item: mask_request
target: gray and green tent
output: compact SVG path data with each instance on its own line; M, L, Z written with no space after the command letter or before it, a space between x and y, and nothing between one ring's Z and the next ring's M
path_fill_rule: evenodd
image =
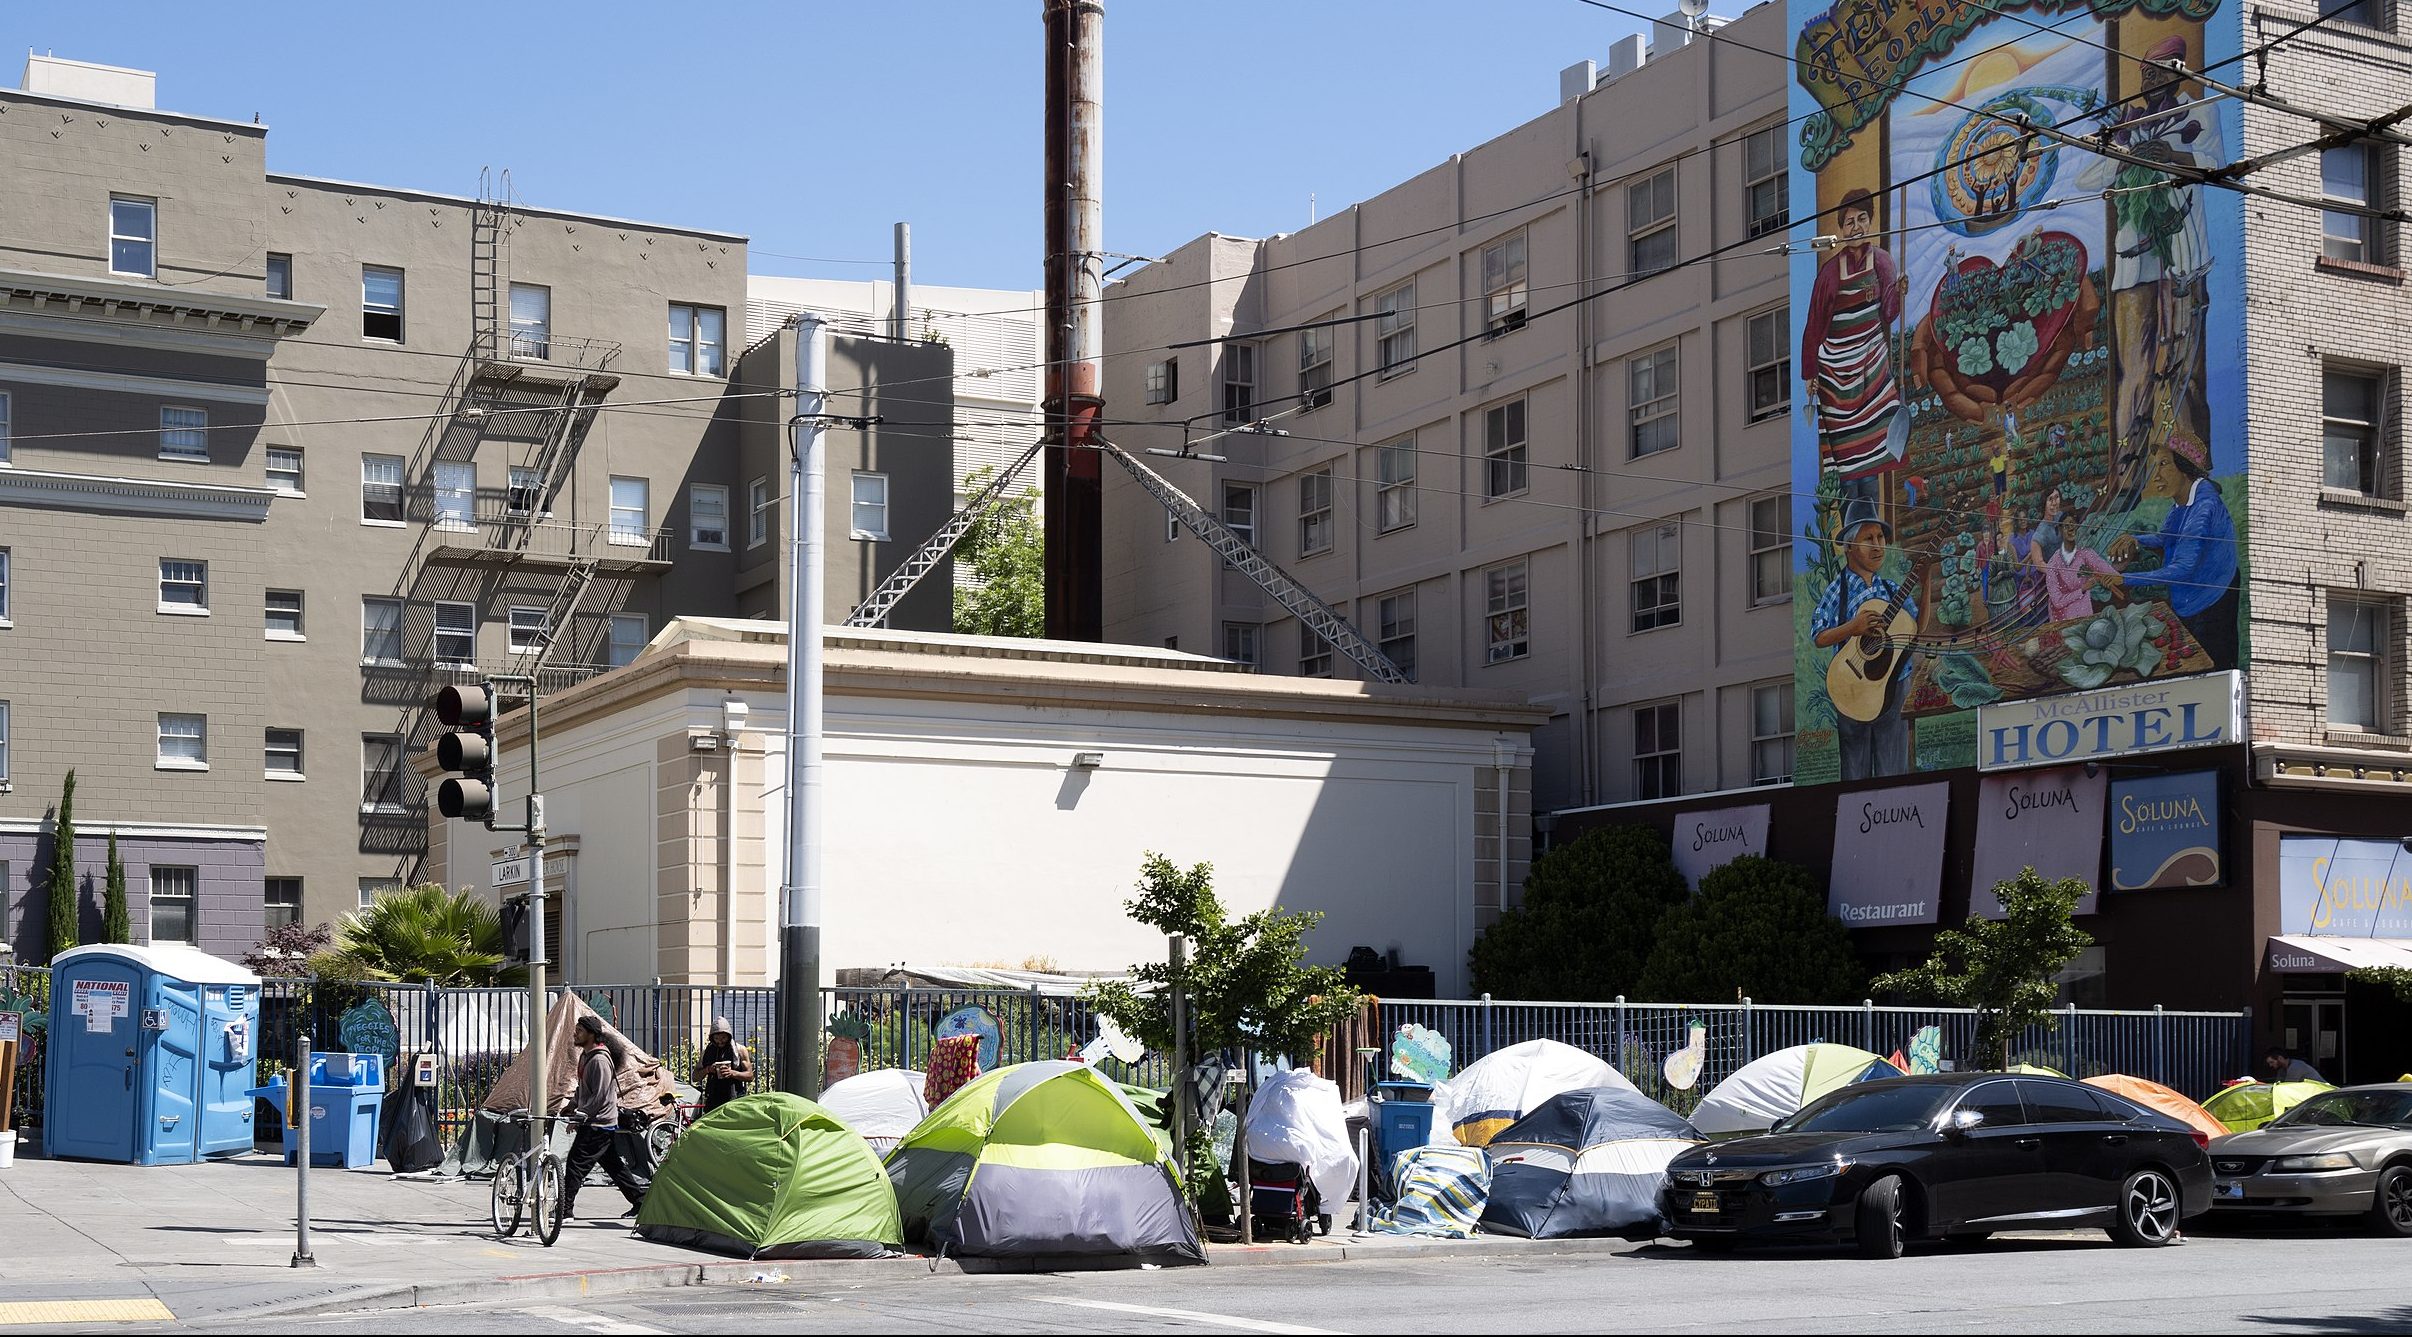
M882 1165L863 1138L816 1103L785 1092L765 1092L736 1099L701 1117L675 1145L656 1174L638 1216L637 1233L651 1240L755 1258L876 1258L901 1250L902 1233L896 1198Z
M1084 1063L1046 1060L1009 1066L979 1077L947 1098L889 1154L887 1165L908 1238L959 1257L1051 1257L1129 1255L1165 1261L1203 1262L1203 1254L1167 1148L1118 1087Z

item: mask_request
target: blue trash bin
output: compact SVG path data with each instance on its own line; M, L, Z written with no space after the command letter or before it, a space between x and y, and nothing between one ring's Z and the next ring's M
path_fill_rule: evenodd
M1373 1128L1374 1162L1377 1169L1386 1169L1400 1152L1425 1145L1431 1141L1434 1107L1430 1102L1431 1085L1411 1082L1382 1082L1376 1084Z
M381 1055L316 1052L311 1055L311 1165L365 1169L376 1161L381 1104L385 1093ZM286 1115L289 1088L281 1074L267 1085L251 1089L248 1094L275 1104L284 1127L285 1163L294 1164L298 1154L298 1132Z

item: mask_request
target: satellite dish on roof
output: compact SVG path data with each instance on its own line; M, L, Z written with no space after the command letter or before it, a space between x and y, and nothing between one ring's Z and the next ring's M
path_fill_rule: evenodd
M1679 0L1679 10L1687 18L1696 19L1706 14L1708 9L1709 0Z

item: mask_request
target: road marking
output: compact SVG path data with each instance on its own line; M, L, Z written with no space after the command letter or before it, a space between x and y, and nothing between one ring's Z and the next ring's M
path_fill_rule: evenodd
M0 1303L0 1326L29 1325L49 1326L72 1323L173 1321L174 1316L160 1300L147 1298L14 1302Z
M521 1312L562 1324L616 1337L662 1337L666 1331L564 1306L537 1306L525 1308Z
M1215 1327L1260 1333L1296 1335L1300 1337L1333 1337L1334 1330L1178 1309L1146 1306L1089 1299L1039 1297L1039 1302L1096 1309L1179 1320Z

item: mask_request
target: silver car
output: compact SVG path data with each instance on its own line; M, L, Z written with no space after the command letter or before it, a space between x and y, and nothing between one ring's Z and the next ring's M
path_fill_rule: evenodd
M2353 1086L2320 1093L2301 1103L2264 1128L2213 1139L2208 1149L2215 1181L2212 1207L2220 1215L2251 1213L2363 1215L2380 1233L2412 1237L2412 1082Z

